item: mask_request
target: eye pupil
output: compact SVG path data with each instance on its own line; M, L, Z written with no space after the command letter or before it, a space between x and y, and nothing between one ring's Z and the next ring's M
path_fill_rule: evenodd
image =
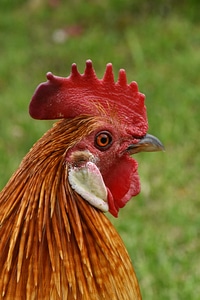
M101 134L103 135L99 136L99 145L100 143L103 147L103 145L107 145L107 144L109 141L108 136Z
M108 132L101 132L97 134L95 140L95 145L98 149L103 150L105 150L109 148L112 142L112 138L110 133Z

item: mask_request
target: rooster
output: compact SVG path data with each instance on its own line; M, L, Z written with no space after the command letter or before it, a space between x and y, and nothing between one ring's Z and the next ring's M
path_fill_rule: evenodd
M61 119L33 146L0 194L0 299L35 299L96 300L100 299L125 300L141 299L140 288L130 258L120 237L104 213L108 211L117 218L119 211L131 198L139 193L140 185L137 170L138 164L130 155L143 151L158 151L163 149L161 142L155 137L147 133L148 128L144 95L139 92L136 82L127 83L125 70L120 69L118 81L114 81L112 64L107 64L103 79L98 79L91 63L88 59L83 75L79 73L76 64L73 64L70 76L63 78L47 73L48 81L39 85L32 98L29 109L30 115L36 119Z

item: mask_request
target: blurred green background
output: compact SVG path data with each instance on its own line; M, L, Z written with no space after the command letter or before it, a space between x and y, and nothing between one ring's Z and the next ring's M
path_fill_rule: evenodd
M68 76L73 62L77 63L80 72L84 71L86 59L91 58L98 77L102 77L107 63L112 61L116 80L119 68L125 68L129 82L133 80L138 82L140 90L146 95L149 123L149 132L160 138L166 147L166 153L143 153L135 156L139 163L142 190L140 195L131 201L121 211L118 219L111 218L123 238L134 264L140 284L143 299L171 299L175 300L185 299L198 300L200 293L200 243L199 239L200 229L200 178L199 174L200 164L200 143L198 139L200 130L200 21L199 17L200 1L181 1L99 0L88 1L74 0L70 1L48 0L1 0L0 5L0 189L3 187L33 143L52 125L51 121L33 121L28 114L29 101L37 85L46 80L45 73L51 71L58 76Z

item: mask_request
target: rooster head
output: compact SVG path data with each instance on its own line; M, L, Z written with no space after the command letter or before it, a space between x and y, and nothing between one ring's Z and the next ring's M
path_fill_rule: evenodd
M84 130L85 122L82 131L82 136L77 139L76 135L73 136L70 145L66 150L65 157L68 175L68 179L72 189L76 191L79 195L93 206L104 212L108 211L117 218L119 209L123 207L131 198L140 192L140 184L137 170L138 166L136 161L130 155L143 151L156 151L163 150L163 145L157 138L147 133L148 127L146 112L146 108L144 104L145 96L138 91L138 87L136 82L127 83L126 74L122 68L119 72L118 82L115 82L113 73L112 64L107 64L106 70L103 79L98 79L93 69L92 62L88 59L84 75L78 72L76 64L73 64L70 76L66 78L55 76L51 73L47 73L47 77L48 81L39 85L32 98L29 109L30 115L36 119L80 119L76 126L82 126L80 120L81 116L88 117L88 120L93 120L91 130Z

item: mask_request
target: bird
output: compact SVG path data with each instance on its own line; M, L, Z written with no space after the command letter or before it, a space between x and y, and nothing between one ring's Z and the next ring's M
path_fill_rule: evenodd
M163 145L158 138L148 133L148 125L144 94L140 93L136 82L127 83L127 77L124 69L119 70L118 78L115 83L112 63L107 63L103 79L98 79L91 60L87 60L83 75L78 70L77 65L73 63L69 77L61 77L47 72L47 81L39 84L32 97L29 107L30 116L37 120L56 120L55 124L36 142L24 158L0 194L0 299L30 299L100 300L104 299L121 300L135 300L142 299L139 283L130 257L120 236L106 215L107 212L117 218L120 209L124 207L131 198L140 192L140 182L138 172L138 164L132 156L142 151L150 152L163 150Z

